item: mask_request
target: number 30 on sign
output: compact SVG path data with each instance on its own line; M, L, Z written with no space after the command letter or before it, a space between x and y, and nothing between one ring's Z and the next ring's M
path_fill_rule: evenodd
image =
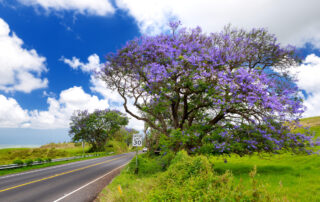
M134 135L133 134L132 145L133 146L142 146L142 135L136 135L138 134Z

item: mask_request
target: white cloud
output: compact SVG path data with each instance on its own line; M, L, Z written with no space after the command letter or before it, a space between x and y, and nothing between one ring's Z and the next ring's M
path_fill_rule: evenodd
M82 110L86 109L90 112L92 112L96 109L105 109L109 107L107 100L103 99L99 99L97 96L91 95L83 91L82 87L76 87L76 86L60 92L59 100L51 97L47 97L47 102L49 106L47 111L41 111L35 110L29 111L21 108L21 107L15 99L11 98L7 98L0 94L0 127L27 128L45 129L64 128L68 128L71 115L72 115L75 110Z
M305 117L315 116L319 116L320 112L320 81L319 77L320 73L320 57L313 54L309 55L308 55L301 65L298 67L293 69L291 72L297 76L298 81L297 83L298 87L306 91L308 96L305 100L304 104L307 108L306 112L304 114Z
M48 79L42 79L40 74L47 71L45 64L46 58L39 56L34 49L29 50L22 48L23 42L20 38L17 37L15 33L10 34L10 29L8 24L4 20L0 18L0 90L7 92L20 91L28 93L35 89L43 88L47 87L48 83Z
M43 7L46 11L53 10L58 11L67 10L71 10L81 14L85 14L103 16L110 14L114 14L115 10L109 0L19 0L22 4L30 6L39 6Z
M90 72L99 71L101 67L100 60L99 56L97 54L93 54L88 57L88 63L82 63L79 58L74 57L73 56L71 60L63 57L60 58L60 60L69 65L71 68L76 69L80 68L83 72Z
M105 82L95 76L95 72L99 72L103 66L98 55L97 54L93 54L88 57L88 63L85 63L81 62L79 58L75 57L72 58L72 60L61 57L60 60L69 65L72 69L76 69L80 68L83 72L87 73L87 72L91 73L90 80L91 85L90 88L91 91L99 94L109 103L110 109L116 109L124 113L126 113L122 104L123 104L123 98L115 91L113 91L107 88ZM129 115L127 116L131 118L130 119L128 127L134 128L138 130L142 131L144 127L144 122L136 119ZM132 105L133 101L129 99L129 109L133 110L134 112L138 114L138 113L137 109Z
M23 109L15 99L6 97L0 94L0 128L22 128L47 129L68 128L71 116L75 110L87 110L92 113L96 109L107 109L105 108L115 109L124 112L122 105L109 106L109 101L116 101L112 98L107 98L99 99L97 96L88 94L80 87L74 86L74 87L64 90L60 94L58 99L51 97L47 97L48 110L41 111L37 110L29 110ZM128 126L138 130L143 130L144 125L141 121L131 118Z
M264 27L268 28L270 32L276 34L282 43L288 43L299 46L303 46L306 41L311 42L319 48L320 46L320 34L319 30L320 24L320 14L319 10L320 4L320 0L310 0L306 1L296 0L283 0L281 1L275 0L217 0L136 0L116 0L116 5L121 9L127 10L130 15L134 17L143 33L156 33L163 29L172 18L180 19L184 26L190 27L201 26L205 31L210 32L220 31L225 25L230 23L234 26L249 29L256 27Z
M48 98L47 100L49 107L47 111L39 111L35 110L30 112L31 116L30 127L37 128L65 128L69 127L69 123L72 113L76 110L83 110L87 109L89 112L93 112L96 109L105 109L109 107L107 100L100 99L96 96L93 96L84 92L82 88L76 86L63 91L62 91L58 100L54 98Z
M27 110L23 110L14 98L6 98L5 96L1 95L0 96L0 127L12 128L15 127L22 127L28 120L29 122L29 116Z

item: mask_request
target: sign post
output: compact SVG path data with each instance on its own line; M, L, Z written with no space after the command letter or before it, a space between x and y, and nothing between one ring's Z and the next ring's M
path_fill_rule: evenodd
M132 142L132 146L136 147L136 168L135 173L138 173L138 158L137 160L138 156L137 158L138 154L138 147L141 146L142 146L142 139L143 139L142 135L138 134L134 134L133 137Z
M85 144L83 139L82 143L82 147L83 151L82 155L84 158L84 150Z

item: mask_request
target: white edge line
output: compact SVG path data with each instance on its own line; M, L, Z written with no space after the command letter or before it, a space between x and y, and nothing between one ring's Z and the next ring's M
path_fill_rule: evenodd
M125 166L128 164L129 164L130 161L125 164L118 167L103 175L88 183L69 193L64 195L63 197L56 199L58 200L56 200L52 202L56 202L60 201L65 198L80 190L93 183L108 175L113 172L113 171Z

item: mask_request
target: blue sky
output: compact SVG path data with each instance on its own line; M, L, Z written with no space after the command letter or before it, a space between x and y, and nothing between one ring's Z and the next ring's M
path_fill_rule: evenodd
M115 108L122 110L120 97L104 88L104 83L94 77L92 71L101 67L105 61L104 57L107 53L115 51L123 46L127 41L144 34L156 34L166 31L168 22L173 19L180 19L184 26L191 27L199 25L207 32L216 32L221 30L228 22L237 27L248 29L255 27L264 27L276 35L282 44L291 44L296 46L303 57L303 63L291 72L296 74L298 79L297 85L306 92L305 103L307 110L304 117L320 115L320 52L320 15L318 11L320 4L317 0L311 0L304 2L297 0L284 0L280 2L273 0L266 1L242 0L209 1L205 0L194 1L188 0L58 0L0 0L0 144L33 144L30 140L34 137L34 144L43 144L48 142L68 140L67 130L70 116L75 109ZM131 118L129 126L139 130L143 129L143 123ZM43 135L40 139L39 134Z

